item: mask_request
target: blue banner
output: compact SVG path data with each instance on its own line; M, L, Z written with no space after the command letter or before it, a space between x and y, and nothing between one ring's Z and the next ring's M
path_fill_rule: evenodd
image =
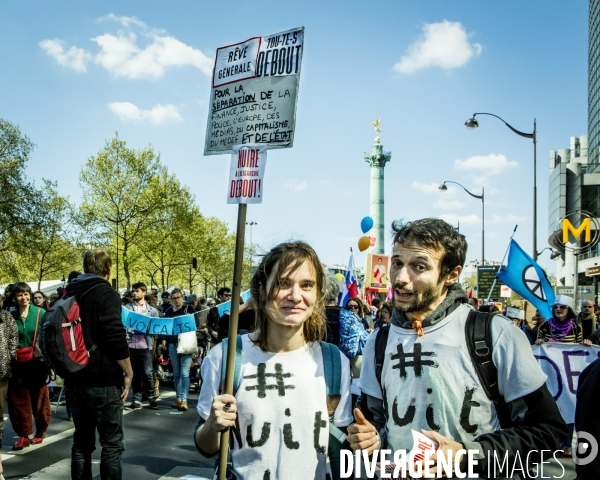
M181 333L184 333L196 330L195 317L194 313L189 315L181 316L173 318L173 323L172 327L173 331L173 335L177 335Z
M173 329L173 318L151 318L150 326L149 329L148 334L153 335L172 335Z
M552 306L555 300L555 294L542 268L526 253L521 248L516 241L512 240L510 246L508 258L507 267L496 275L503 283L534 305L535 308L540 311L541 315L546 319L552 318Z
M133 311L129 311L126 327L133 329L137 333L142 334L146 333L147 330L150 323L151 317Z
M226 314L229 314L231 309L231 301L227 301L217 305L216 307L219 315L219 317L221 317ZM248 289L247 291L241 293L240 297L244 303L251 297L251 293Z

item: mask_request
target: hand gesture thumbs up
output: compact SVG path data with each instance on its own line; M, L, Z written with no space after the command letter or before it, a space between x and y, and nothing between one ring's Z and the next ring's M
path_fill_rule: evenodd
M353 413L356 421L348 427L348 435L347 439L354 451L359 450L366 450L369 454L380 446L380 442L379 437L375 428L371 423L367 421L360 409L355 408Z

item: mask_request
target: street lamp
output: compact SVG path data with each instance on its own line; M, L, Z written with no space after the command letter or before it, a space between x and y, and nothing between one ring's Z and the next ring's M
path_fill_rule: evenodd
M561 254L560 252L556 251L550 247L546 247L539 252L537 252L537 254L538 256L542 254L545 250L550 250L551 254L550 255L550 259L552 260L560 256Z
M525 133L518 130L513 127L497 115L489 113L483 113L474 113L472 118L468 119L465 123L465 126L470 129L476 129L479 125L475 117L477 115L489 115L497 118L501 121L511 130L515 133L523 137L532 139L534 148L533 177L533 259L537 261L538 252L537 251L537 199L536 151L537 138L536 133L536 121L534 118L533 133Z
M482 194L480 195L473 194L462 185L460 183L452 181L444 181L439 187L439 191L447 191L446 183L452 183L457 185L461 187L467 193L471 196L482 201L482 256L481 265L484 265L485 252L484 243L484 187L482 187Z
M252 227L255 225L257 225L257 222L251 221L249 222L245 222L247 223L245 224L250 226L250 244L252 247Z

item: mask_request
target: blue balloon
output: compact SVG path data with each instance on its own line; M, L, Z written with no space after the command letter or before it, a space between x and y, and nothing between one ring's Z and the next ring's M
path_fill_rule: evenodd
M373 226L374 223L372 218L369 216L365 216L361 221L361 228L363 233L367 233Z

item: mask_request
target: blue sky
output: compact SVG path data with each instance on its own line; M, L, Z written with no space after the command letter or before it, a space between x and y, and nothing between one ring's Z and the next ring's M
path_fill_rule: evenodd
M203 214L217 216L234 228L237 208L226 203L229 156L203 156L212 63L218 47L304 25L305 45L299 95L294 148L268 152L263 204L248 206L248 219L258 223L253 229L253 241L265 249L288 238L301 238L313 244L324 263L347 263L349 250L361 236L360 219L369 213L369 168L362 158L374 141L372 121L381 117L381 143L393 156L385 171L385 222L439 215L460 226L469 243L468 260L481 257L481 203L455 188L440 194L435 187L445 180L458 181L476 194L486 187L486 258L500 261L515 223L520 225L515 239L530 253L532 241L532 142L513 133L493 117L480 117L480 128L469 132L463 124L475 111L496 113L520 131L532 132L534 117L538 125L538 251L547 245L547 197L549 149L569 148L569 137L587 134L587 1L580 1L382 1L376 3L308 0L303 2L242 1L218 2L84 2L4 2L0 19L0 88L0 116L14 123L38 145L27 170L31 178L58 180L60 191L77 203L82 195L77 178L85 159L96 154L117 130L130 147L141 148L151 144L171 171L191 188ZM541 264L555 270L546 252Z

